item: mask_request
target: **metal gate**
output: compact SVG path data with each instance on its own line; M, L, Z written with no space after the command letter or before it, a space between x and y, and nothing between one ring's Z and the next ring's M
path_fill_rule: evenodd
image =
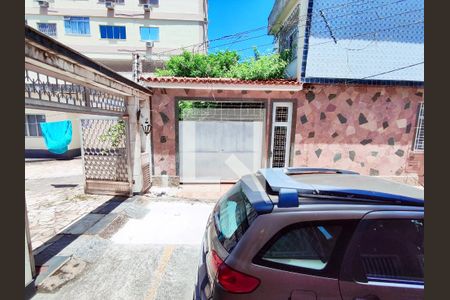
M132 192L132 180L131 176L128 131L128 125L126 120L117 118L113 119L100 118L96 119L81 119L81 129L82 153L84 169L85 185L85 193L123 195L130 195Z
M180 181L185 182L222 182L235 181L243 175L254 172L262 166L262 152L264 139L265 107L263 102L229 102L205 102L194 105L188 108L180 109L179 120L179 160Z

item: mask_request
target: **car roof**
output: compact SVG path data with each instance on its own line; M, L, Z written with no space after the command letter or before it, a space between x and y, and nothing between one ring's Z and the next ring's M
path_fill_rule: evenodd
M391 181L376 177L359 175L358 173L346 170L315 168L272 168L268 169L260 169L256 174L242 177L244 191L252 204L258 212L265 213L272 211L274 205L281 207L299 207L300 203L328 204L332 203L341 204L363 204L409 206L424 206L424 193L423 189L400 183Z
M315 186L320 185L326 185L341 189L354 189L378 192L383 193L388 192L392 194L419 199L424 199L424 190L416 187L372 176L343 174L305 174L303 175L292 175L291 178L297 181Z

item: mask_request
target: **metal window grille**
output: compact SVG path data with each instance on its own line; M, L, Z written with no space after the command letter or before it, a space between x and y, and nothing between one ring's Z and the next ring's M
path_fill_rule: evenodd
M273 152L273 156L272 167L284 167L285 165L286 150L287 132L287 127L285 126L275 126L274 129Z
M193 103L190 107L183 107L183 105L179 105L179 120L188 121L186 120L219 121L263 121L265 117L264 103L240 102L209 102L187 101L180 101L182 102Z
M297 56L298 33L299 11L299 7L298 5L284 23L282 29L281 29L278 37L279 43L279 49L281 53L285 50L291 50L291 60L294 60Z
M288 122L288 107L277 107L276 110L275 121L278 122Z
M37 23L38 29L41 32L49 36L56 37L57 33L56 28L56 23Z
M42 136L42 132L39 124L46 121L45 115L26 114L25 117L25 136L32 136L36 137L38 136Z
M422 102L419 107L419 110L417 124L417 128L415 140L414 145L414 150L417 151L424 151L424 103Z

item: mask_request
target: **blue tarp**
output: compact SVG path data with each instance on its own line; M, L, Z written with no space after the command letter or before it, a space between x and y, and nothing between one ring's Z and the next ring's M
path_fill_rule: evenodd
M63 120L65 121L50 122L40 123L41 128L43 136L45 140L46 145L49 151L56 154L62 154L68 151L68 146L72 139L72 124L70 120Z

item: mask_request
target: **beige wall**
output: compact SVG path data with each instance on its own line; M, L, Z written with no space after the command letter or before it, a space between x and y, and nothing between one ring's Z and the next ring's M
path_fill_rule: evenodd
M80 148L80 120L79 122L80 115L68 113L53 111L48 111L32 109L26 109L24 114L42 114L46 116L46 121L49 122L65 120L72 120L72 140L68 147L69 150L74 149ZM46 150L47 148L43 137L25 137L25 149L35 149Z
M153 9L153 13L168 12L189 14L202 13L202 0L160 0L159 6ZM93 14L97 11L106 11L105 4L101 3L97 0L49 0L49 10L55 10L60 11L65 9L86 10L90 10ZM116 13L132 11L137 12L143 12L142 5L139 4L139 0L125 0L123 4L116 4L115 9ZM27 10L39 10L39 6L36 0L25 0L25 6Z
M50 1L49 9L41 9L35 0L25 0L25 18L31 27L36 28L38 22L51 23L56 23L57 31L57 40L96 60L116 60L131 61L131 51L146 51L146 42L140 39L140 27L159 27L160 40L155 42L153 53L161 52L204 42L205 38L203 26L203 21L206 14L204 11L203 0L161 0L159 7L154 8L150 15L146 15L138 0L125 0L125 5L116 4L114 15L108 14L104 4L99 4L97 0L66 0ZM83 16L90 17L90 36L82 36L66 35L64 28L64 16ZM99 25L113 25L126 26L126 40L117 40L101 39ZM155 56L151 59L167 59L167 55L177 54L177 52L171 52L164 57Z
M140 27L159 27L159 32L160 40L155 42L153 50L154 53L160 52L193 44L202 42L202 28L198 22L165 20L148 20L126 19L117 19L93 17L90 18L90 36L82 36L66 35L64 31L64 16L51 16L27 15L27 24L34 28L37 28L37 23L41 22L48 23L56 23L57 31L57 39L63 43L88 56L95 59L124 60L131 60L131 51L145 51L145 41L141 41L140 36ZM109 25L126 26L126 40L113 40L100 38L100 25Z

